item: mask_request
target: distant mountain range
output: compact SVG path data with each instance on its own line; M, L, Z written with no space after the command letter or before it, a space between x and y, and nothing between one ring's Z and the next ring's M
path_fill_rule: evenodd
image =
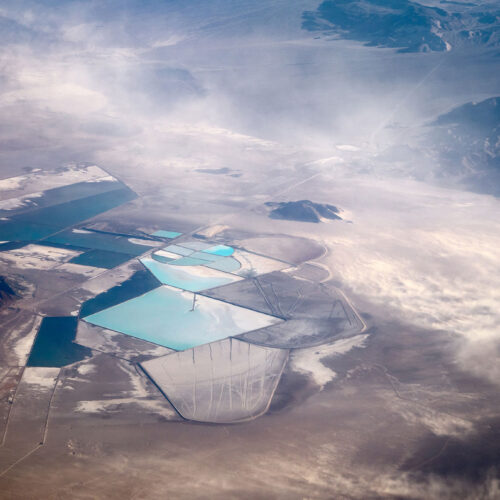
M500 47L500 7L498 2L458 2L442 0L431 6L408 0L324 0L315 11L307 11L303 13L303 28L321 35L360 41L369 46L396 48L400 52L423 52L448 51L460 47L476 45L495 47Z
M432 130L428 135L428 139L431 143L445 175L451 175L459 179L462 184L474 190L500 197L500 97L493 97L477 103L471 102L455 108L449 112L440 116L431 124Z

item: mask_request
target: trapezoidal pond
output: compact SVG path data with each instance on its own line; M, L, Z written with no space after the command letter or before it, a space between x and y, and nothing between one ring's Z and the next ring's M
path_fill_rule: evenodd
M210 298L179 290L169 286L162 286L140 296L86 317L84 320L89 323L125 334L176 350L183 350L253 330L269 326L281 321L279 318Z
M251 344L235 339L230 338L177 353L173 353L141 363L143 369L162 391L180 414L186 419L203 422L220 423L229 423L247 420L263 414L268 408L288 357L288 350L268 348Z

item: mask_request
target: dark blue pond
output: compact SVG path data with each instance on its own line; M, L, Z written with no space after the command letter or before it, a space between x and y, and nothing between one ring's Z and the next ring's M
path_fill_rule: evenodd
M114 183L121 187L110 191L59 204L32 210L12 216L8 221L0 222L0 240L11 241L18 241L39 240L84 220L88 219L136 198L136 194L121 183Z
M85 317L141 295L160 286L160 283L152 274L145 270L141 270L133 274L130 278L119 285L112 288L83 303L80 312L80 317Z
M129 188L120 188L112 191L97 194L80 199L74 200L60 204L42 208L25 213L16 216L17 221L39 224L45 224L58 227L62 229L92 217L137 197Z
M92 351L88 348L74 343L76 335L77 323L78 319L73 316L68 316L64 317L47 317L42 320L39 330L28 361L27 366L42 367L58 367L67 365L84 359L92 355Z
M115 181L102 181L98 182L82 182L46 190L42 195L28 196L24 199L23 205L10 210L0 209L0 217L10 217L20 213L24 213L50 206L57 205L71 201L115 190L123 187L122 183Z
M13 216L10 221L6 222L0 223L0 240L5 241L35 241L48 236L59 230L59 227L45 225L37 223L19 221Z
M76 264L101 268L110 269L124 263L132 258L131 255L122 253L103 250L91 250L73 258L68 262Z
M45 240L48 243L99 250L122 253L132 256L136 256L140 255L153 247L146 244L137 244L130 241L127 237L115 235L111 233L94 232L83 230L67 230L51 236ZM147 243L146 239L143 243Z

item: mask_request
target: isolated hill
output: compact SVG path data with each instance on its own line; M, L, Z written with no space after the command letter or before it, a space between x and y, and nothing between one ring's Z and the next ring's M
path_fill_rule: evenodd
M274 219L291 220L305 222L312 222L316 223L320 222L322 218L333 220L341 220L341 217L338 215L339 209L333 205L316 203L309 200L298 200L300 201L280 202L267 202L265 205L270 208L269 217Z

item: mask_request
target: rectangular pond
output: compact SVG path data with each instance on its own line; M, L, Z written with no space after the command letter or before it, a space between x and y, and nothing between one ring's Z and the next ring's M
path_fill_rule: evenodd
M133 256L137 256L153 248L154 244L148 246L148 240L142 240L135 238L122 236L109 233L97 232L79 229L66 230L51 236L44 241L51 243L70 246L127 254Z
M159 230L152 233L152 236L154 236L169 239L174 239L182 235L182 233L173 231L165 230Z
M0 221L0 241L38 240L44 238L65 228L109 210L135 198L136 194L118 181L116 189L78 199L31 210L10 216L7 221Z
M46 367L58 367L67 365L84 359L92 355L91 350L87 348L74 343L77 325L77 317L73 316L65 317L45 317L42 321L32 349L28 361L27 366Z

